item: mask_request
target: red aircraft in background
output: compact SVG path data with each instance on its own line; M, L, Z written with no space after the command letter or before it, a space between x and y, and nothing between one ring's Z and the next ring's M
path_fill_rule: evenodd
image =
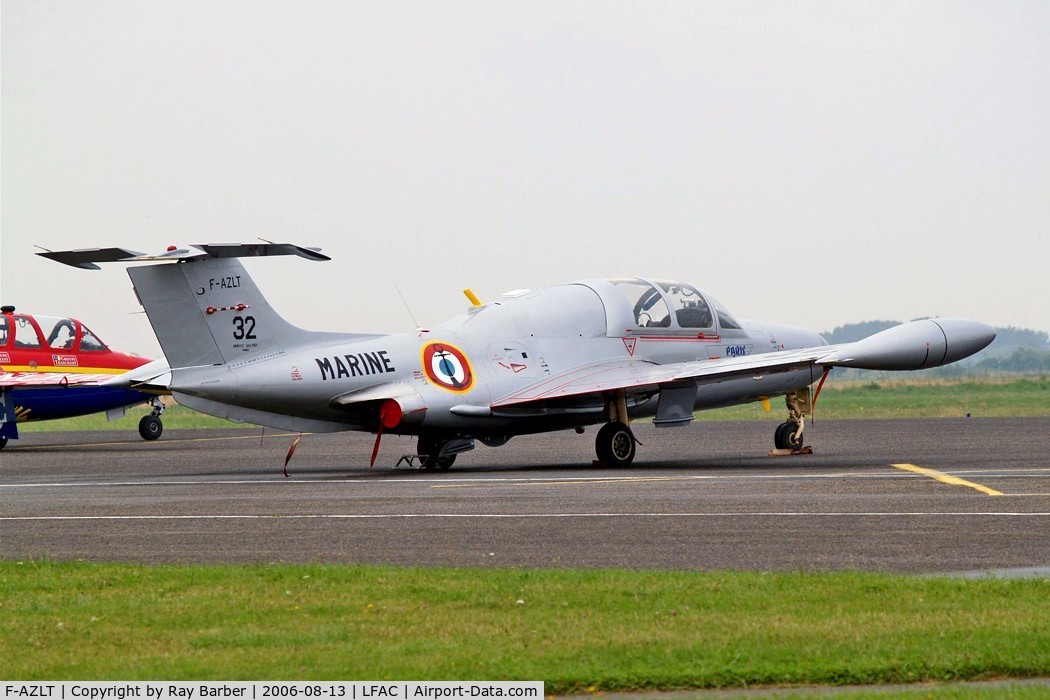
M127 388L106 386L105 381L151 362L147 358L111 350L78 319L16 313L15 306L2 306L0 310L0 450L12 439L18 439L17 422L64 418L106 411L111 420L122 416L128 406L150 402L153 411L140 420L139 433L145 440L154 440L160 437L163 427L160 416L164 408L157 396Z

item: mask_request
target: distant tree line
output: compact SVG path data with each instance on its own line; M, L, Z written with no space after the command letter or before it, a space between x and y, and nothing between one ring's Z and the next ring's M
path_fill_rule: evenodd
M985 374L1006 373L1050 373L1050 336L1047 332L1009 326L996 329L997 337L988 347L971 357L949 366L924 371L923 375L943 377L960 377ZM843 325L821 335L831 344L854 342L897 325L900 321L877 320ZM857 379L887 377L900 374L865 370L851 370L835 370L832 376L841 379Z
M972 364L974 370L990 372L1013 372L1017 373L1036 372L1050 372L1050 351L1029 347L1019 347L1007 356L998 355L983 358Z

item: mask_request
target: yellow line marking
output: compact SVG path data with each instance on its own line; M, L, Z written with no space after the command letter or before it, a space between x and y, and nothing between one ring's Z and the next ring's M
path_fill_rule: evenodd
M932 478L945 484L963 486L971 488L992 496L1000 496L1005 495L1001 492L979 484L946 474L937 470L925 468L910 464L902 463L892 465L893 467L912 472Z

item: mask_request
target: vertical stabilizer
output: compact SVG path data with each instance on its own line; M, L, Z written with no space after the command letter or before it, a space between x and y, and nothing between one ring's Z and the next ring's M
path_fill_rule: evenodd
M282 318L272 309L237 258L212 258L208 257L168 264L129 268L128 273L171 368L224 364L261 353L280 353L294 339L297 329Z

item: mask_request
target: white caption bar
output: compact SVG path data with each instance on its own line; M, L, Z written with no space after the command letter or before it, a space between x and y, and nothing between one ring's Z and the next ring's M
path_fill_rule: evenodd
M31 698L50 700L278 700L451 700L475 698L516 698L541 700L544 696L544 683L539 681L445 681L263 682L170 682L150 681L112 682L2 682L0 700L21 700Z

